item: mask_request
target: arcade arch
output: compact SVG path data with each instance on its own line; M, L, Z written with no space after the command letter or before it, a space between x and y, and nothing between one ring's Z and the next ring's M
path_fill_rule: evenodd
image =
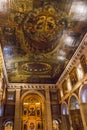
M76 129L83 130L84 130L83 126L82 119L80 111L79 101L76 95L74 94L70 97L69 102L69 112L72 124L73 130L78 130Z

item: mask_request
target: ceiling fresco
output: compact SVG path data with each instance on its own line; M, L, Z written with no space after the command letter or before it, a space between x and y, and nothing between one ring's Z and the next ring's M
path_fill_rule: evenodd
M0 41L3 53L3 54L8 81L11 83L16 83L14 82L21 83L56 83L58 79L64 70L75 51L79 45L82 38L87 30L87 5L86 1L77 0L77 2L73 0L72 1L68 0L48 0L0 0Z

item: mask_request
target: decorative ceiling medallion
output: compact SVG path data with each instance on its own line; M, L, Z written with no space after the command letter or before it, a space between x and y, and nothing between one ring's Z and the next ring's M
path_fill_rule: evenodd
M57 2L53 3L52 2L48 3L43 2L43 5L38 8L33 8L33 4L31 0L32 6L31 10L29 7L30 5L29 1L26 2L22 1L17 1L19 2L14 1L10 6L9 10L9 15L8 20L11 27L13 27L12 23L13 24L17 27L15 28L16 32L16 38L17 36L16 42L17 40L20 47L25 52L29 53L31 52L42 53L46 52L44 53L50 52L55 49L58 44L62 34L63 34L63 31L67 28L70 23L68 25L68 17L66 12L64 12L58 8L57 9L56 3ZM7 29L6 31L8 31Z
M23 28L24 36L26 40L26 44L29 49L31 45L35 50L37 50L41 52L48 52L54 49L58 43L59 37L61 36L62 32L66 27L67 25L66 14L56 9L56 7L52 5L47 5L49 4L45 5L41 8L35 9L27 14L24 21L23 22Z
M22 71L27 73L30 74L30 73L33 74L33 73L36 74L44 73L48 72L52 69L50 65L46 63L42 63L36 62L37 63L31 62L26 63L22 64L20 68L21 68L21 73Z

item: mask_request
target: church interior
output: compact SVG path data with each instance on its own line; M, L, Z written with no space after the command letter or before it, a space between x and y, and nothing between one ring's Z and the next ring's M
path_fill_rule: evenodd
M87 0L0 0L0 130L87 130Z

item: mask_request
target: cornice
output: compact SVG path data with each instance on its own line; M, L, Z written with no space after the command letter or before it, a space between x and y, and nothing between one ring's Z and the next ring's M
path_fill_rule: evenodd
M31 89L30 90L34 89L38 89L36 90L41 89L57 89L57 86L54 84L28 84L14 83L9 83L8 88L9 89L25 89L23 90L27 89Z

